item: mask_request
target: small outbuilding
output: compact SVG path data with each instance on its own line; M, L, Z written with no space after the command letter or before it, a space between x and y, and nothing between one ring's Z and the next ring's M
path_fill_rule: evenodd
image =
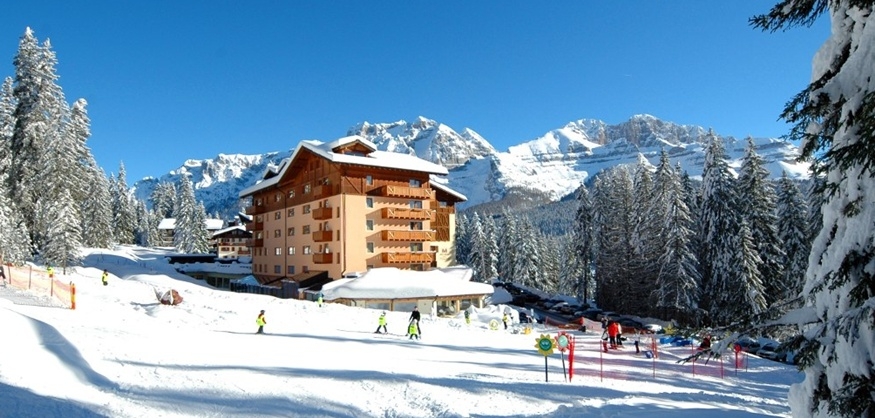
M416 305L423 314L446 316L454 315L470 306L481 308L486 305L486 300L493 292L493 286L485 283L472 282L473 271L464 265L449 268L420 271L401 270L393 267L373 268L356 278L339 279L323 285L321 290L324 301L344 304L350 306L397 311L411 311Z

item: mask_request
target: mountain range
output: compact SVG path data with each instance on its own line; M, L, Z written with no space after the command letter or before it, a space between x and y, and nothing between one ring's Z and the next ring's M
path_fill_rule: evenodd
M613 125L594 119L583 119L571 122L540 137L510 147L505 151L496 150L488 141L469 127L458 131L442 123L423 117L411 122L373 123L364 122L350 128L345 135L359 135L375 143L380 150L411 154L448 167L448 186L469 198L459 209L512 198L544 203L557 201L576 190L583 182L600 171L621 164L637 164L640 160L656 165L662 148L668 152L672 164L678 164L694 178L701 175L704 158L704 143L709 131L701 126L685 125L664 121L650 115L635 115L625 122ZM277 165L292 154L294 146L287 150L248 155L236 154L220 154L214 159L185 161L181 167L159 177L147 177L134 183L135 197L147 201L157 183L178 182L182 175L190 176L195 188L196 199L203 202L208 214L228 219L240 211L239 191L254 184L269 167ZM792 178L807 178L808 164L795 161L800 151L794 144L777 138L753 138L757 151L766 162L766 167L775 179L785 172ZM740 166L747 140L715 134L725 145L730 167L736 169Z

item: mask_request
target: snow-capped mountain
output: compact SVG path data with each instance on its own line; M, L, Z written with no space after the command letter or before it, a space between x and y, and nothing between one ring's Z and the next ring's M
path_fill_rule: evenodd
M703 144L709 131L699 126L681 125L664 121L649 115L636 115L624 123L609 125L599 120L583 119L571 122L540 137L509 147L507 151L498 151L488 141L471 129L466 128L459 132L444 124L422 117L412 122L372 123L364 122L349 129L347 135L360 135L375 143L380 150L410 154L447 166L449 186L467 196L468 200L461 208L503 199L511 195L536 196L539 200L555 201L571 193L586 179L604 169L621 164L636 164L643 158L653 164L657 163L662 148L667 151L673 164L677 163L693 177L701 175L704 158ZM209 214L217 213L225 217L233 216L240 208L237 196L240 190L253 184L271 164L276 165L291 154L291 150L252 155L220 155L212 160L188 160L180 168L158 178L145 178L134 185L138 199L147 199L157 183L166 181L175 182L183 175L190 175L196 191L196 197L203 202ZM793 178L807 177L807 165L794 161L799 154L798 147L785 141L772 138L754 138L757 149L773 176L778 178L784 170ZM731 168L739 168L746 144L746 140L719 136L724 141Z

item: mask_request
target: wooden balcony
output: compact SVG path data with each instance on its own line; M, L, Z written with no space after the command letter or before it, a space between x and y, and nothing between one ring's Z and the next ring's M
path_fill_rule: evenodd
M421 220L430 220L432 216L432 211L428 209L414 208L387 208L389 207L381 209L383 219L398 219Z
M332 263L333 257L332 258L333 253L314 253L313 256L313 262L317 264L328 264Z
M435 257L434 253L426 252L384 252L382 255L382 263L432 263Z
M332 207L321 207L323 208L318 208L311 211L312 217L315 220L320 220L331 219L333 214Z
M386 185L378 189L380 196L391 197L425 199L431 199L433 196L433 191L427 188L417 188L405 187Z
M323 230L321 231L314 231L310 233L314 242L327 242L333 240L333 230Z
M434 241L434 231L410 230L382 230L381 235L382 239L386 241Z

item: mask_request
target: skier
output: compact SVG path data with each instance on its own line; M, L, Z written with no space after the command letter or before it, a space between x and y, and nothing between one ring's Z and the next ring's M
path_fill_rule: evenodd
M611 320L608 324L607 329L609 340L610 347L613 349L617 349L618 324Z
M49 278L53 278L54 276L54 268L50 265L47 266L47 271Z
M508 328L508 323L510 322L510 318L507 312L506 312L503 314L502 321L504 325L504 329L507 330Z
M414 319L415 320L411 320L408 327L408 331L409 339L413 339L415 337L418 341L420 338L420 333L418 323L419 325L419 321Z
M464 315L466 323L466 324L470 325L471 321L470 316L470 312L466 310L465 312L464 310Z
M317 303L319 307L322 307L323 301L323 295L321 291L320 291L317 296Z
M108 273L106 269L103 272L101 279L103 285L106 286L108 285Z
M416 325L418 333L417 339L421 334L421 327L419 326L421 318L421 315L419 311L417 306L414 306L413 310L409 319L409 321L416 321Z
M263 328L265 324L266 326L265 311L261 309L260 313L257 318L256 322L258 326L257 334L263 334Z
M387 330L386 326L387 324L386 317L386 313L387 312L383 311L380 316L378 320L378 326L375 332L376 333L381 333L380 330L383 329L382 333L387 334Z

